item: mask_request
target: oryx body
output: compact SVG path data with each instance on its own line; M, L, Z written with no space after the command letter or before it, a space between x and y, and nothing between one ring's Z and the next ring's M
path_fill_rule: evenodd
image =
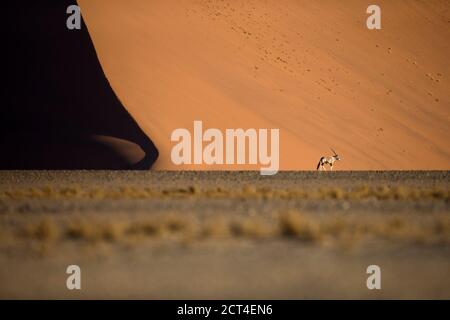
M325 166L327 163L330 167L331 172L333 169L334 162L337 161L341 160L340 158L332 148L331 150L333 151L334 155L332 156L327 156L321 157L317 166L317 170L325 170L326 172L326 168Z

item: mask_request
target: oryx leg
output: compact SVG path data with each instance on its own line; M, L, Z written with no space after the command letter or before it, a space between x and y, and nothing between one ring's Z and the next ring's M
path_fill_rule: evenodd
M333 171L333 165L330 164L330 171Z

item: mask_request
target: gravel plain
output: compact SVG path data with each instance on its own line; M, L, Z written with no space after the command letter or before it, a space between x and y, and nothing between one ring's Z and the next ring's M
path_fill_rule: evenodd
M449 173L444 171L294 172L281 172L271 177L260 176L258 172L202 172L68 171L0 171L0 298L166 298L170 299L199 298L411 298L450 298L450 232ZM65 269L73 263L82 268L82 290L67 291ZM366 268L373 264L380 265L382 272L382 290L368 290L366 286Z

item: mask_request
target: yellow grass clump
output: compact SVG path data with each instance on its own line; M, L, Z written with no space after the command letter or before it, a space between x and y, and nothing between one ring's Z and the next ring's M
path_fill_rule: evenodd
M279 220L280 231L281 235L291 238L297 238L303 241L310 242L315 242L321 239L322 237L318 224L313 220L295 211L291 211L280 215Z
M59 229L53 221L49 219L44 219L36 223L28 223L22 231L22 235L26 238L31 239L42 241L53 241L58 237L59 233Z
M272 228L268 222L257 218L246 218L231 222L230 226L230 230L232 234L238 237L247 237L259 239L262 238L266 238L274 235L275 233L274 229Z

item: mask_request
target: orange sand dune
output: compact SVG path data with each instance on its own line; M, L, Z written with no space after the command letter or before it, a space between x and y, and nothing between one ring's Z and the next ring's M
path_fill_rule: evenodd
M450 169L449 117L450 113L450 3L446 0L414 1L377 1L382 11L382 30L370 31L366 27L368 1L256 0L173 0L157 1L135 0L78 0L104 70L119 98L160 150L160 157L155 165L156 169L178 169L170 160L171 132L178 127L192 128L193 120L203 120L204 127L223 128L280 128L280 169L314 169L320 156L330 153L329 146L333 147L343 159L336 169ZM220 169L216 167L186 166L182 169ZM235 166L228 169L244 168Z

